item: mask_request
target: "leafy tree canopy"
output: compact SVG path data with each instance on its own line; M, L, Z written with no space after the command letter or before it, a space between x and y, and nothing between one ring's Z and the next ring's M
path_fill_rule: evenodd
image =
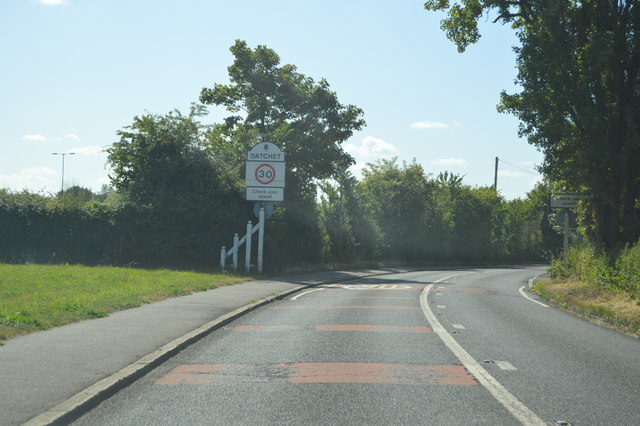
M263 138L278 145L285 151L287 160L287 192L299 191L317 179L329 178L353 163L352 157L343 150L341 144L364 126L363 111L357 107L340 103L335 92L331 91L328 82L323 79L318 82L298 72L296 67L290 64L280 65L280 59L276 52L262 45L252 50L246 42L238 40L230 49L236 59L228 69L231 83L227 85L215 84L213 88L202 88L200 99L201 103L225 106L233 115L227 117L224 124L216 127L212 133L216 150L238 154L243 152ZM241 149L223 148L231 144L240 145ZM237 158L238 163L244 159Z
M640 197L640 32L640 8L636 0L464 0L453 2L446 0L432 0L425 3L425 9L446 11L448 15L441 23L446 34L462 51L479 39L478 20L485 15L495 17L495 22L510 23L519 37L520 45L516 48L518 71L517 82L523 91L515 94L502 93L499 110L516 115L521 120L520 133L545 154L543 170L551 180L563 182L566 189L585 193L586 216L590 234L596 241L611 248L640 238L640 212L637 201Z
M231 190L229 180L214 165L203 145L207 129L197 119L206 113L205 107L193 105L188 116L176 110L165 115L146 114L140 117L135 117L132 125L118 132L121 138L108 149L108 161L112 170L111 179L114 187L136 202L152 204L158 207L171 208L214 195L218 196Z

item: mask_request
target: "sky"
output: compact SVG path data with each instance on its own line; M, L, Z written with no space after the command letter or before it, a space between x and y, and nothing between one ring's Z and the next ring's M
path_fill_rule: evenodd
M117 132L133 122L134 117L147 113L165 114L175 109L187 113L192 102L197 102L202 88L229 82L227 68L234 61L229 49L238 38L253 48L263 44L279 53L281 64L296 64L298 71L318 81L325 77L341 103L362 107L367 125L343 144L358 163L352 168L357 177L364 166L381 158L415 161L434 176L443 171L464 175L464 183L473 186L493 186L495 158L499 156L498 189L506 199L523 198L541 178L534 168L544 160L542 154L518 135L518 120L513 116L496 112L500 91L517 92L515 55L512 47L518 44L512 28L483 19L480 42L461 55L440 29L441 14L423 10L423 0L65 0L1 0L0 5L0 151L0 188L49 194L59 191L62 184L62 162L64 157L64 186L78 185L98 191L109 182L106 148L118 139ZM209 107L208 122L219 122L228 114L223 107ZM51 153L75 153L65 157Z

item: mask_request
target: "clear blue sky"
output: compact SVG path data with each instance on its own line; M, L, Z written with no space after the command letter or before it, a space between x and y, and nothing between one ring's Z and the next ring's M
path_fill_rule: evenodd
M524 197L540 177L526 172L542 161L542 154L517 136L517 118L496 112L500 90L515 91L515 56L511 48L517 41L511 29L487 20L482 26L482 41L460 55L439 28L442 16L423 9L421 0L268 0L3 0L0 6L1 65L0 74L0 187L54 194L61 185L61 158L52 152L76 152L65 160L65 187L74 184L98 190L109 181L104 149L117 140L116 132L145 112L163 114L177 108L186 113L191 103L197 101L201 88L228 82L227 68L233 59L229 49L236 39L246 40L252 48L261 43L277 51L283 63L295 64L299 71L317 80L325 77L343 104L353 104L364 109L367 126L345 143L345 148L357 159L359 167L378 158L396 156L405 162L414 159L433 175L445 170L466 176L464 182L472 186L493 185L495 156L509 163L500 163L498 188L506 198ZM211 107L209 121L220 121L226 114L225 110Z

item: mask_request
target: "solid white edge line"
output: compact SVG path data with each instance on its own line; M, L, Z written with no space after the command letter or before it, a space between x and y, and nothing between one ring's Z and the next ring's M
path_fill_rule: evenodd
M295 296L288 300L296 300L300 297L308 293L314 292L316 291L320 291L324 289L322 288L318 288L320 289L314 289L303 292Z
M549 305L547 305L532 298L526 295L526 294L524 291L525 286L523 286L519 289L519 293L525 298L544 307L549 307Z
M431 310L427 298L433 284L428 284L423 291L420 298L420 303L423 311L434 332L441 338L445 344L454 354L463 365L492 395L498 402L502 405L519 421L525 425L545 425L547 424L514 396L502 385L494 378L474 359L457 343L440 323ZM453 277L449 276L434 282L436 283L441 282Z

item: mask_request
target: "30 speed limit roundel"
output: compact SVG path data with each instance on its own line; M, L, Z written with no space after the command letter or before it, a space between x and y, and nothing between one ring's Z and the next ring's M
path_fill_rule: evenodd
M269 164L265 163L258 166L255 171L255 177L257 181L261 184L267 185L275 180L276 176L276 172L273 166Z

